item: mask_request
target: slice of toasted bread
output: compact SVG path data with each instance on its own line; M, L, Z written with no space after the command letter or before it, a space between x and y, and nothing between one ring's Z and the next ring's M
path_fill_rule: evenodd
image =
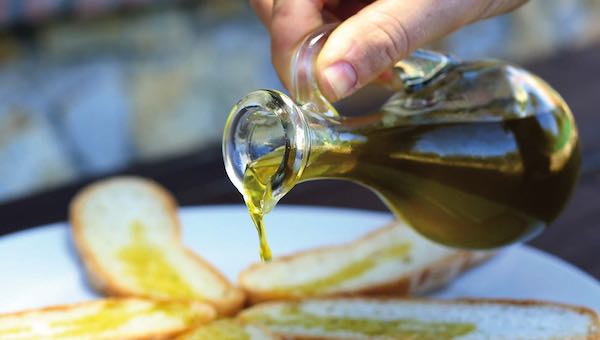
M275 335L270 332L263 326L252 324L245 324L233 319L222 319L201 325L183 334L176 338L178 340L274 340L281 339L281 337Z
M198 302L168 301L156 301L132 298L113 298L68 305L56 306L8 314L0 315L0 339L148 339L160 339L169 338L183 332L192 327L209 322L215 318L216 314L214 307L208 304Z
M596 313L586 308L538 301L490 300L462 300L446 301L370 298L325 298L323 299L312 299L296 302L272 302L257 305L242 312L239 317L243 322L259 324L286 338L307 339L506 339L600 339L600 321Z
M305 251L276 259L269 263L254 264L239 275L239 284L248 294L250 301L254 303L267 300L292 299L314 296L381 295L386 294L403 295L423 293L437 288L447 283L467 268L490 257L492 252L475 252L458 250L435 244L419 235L401 222L396 222L372 232L357 240L348 244Z
M180 224L177 216L176 203L169 193L157 184L148 180L132 177L119 177L98 182L83 189L72 201L70 209L70 220L76 247L88 273L88 277L93 286L104 293L117 296L133 296L157 299L173 299L205 301L211 303L221 315L235 314L241 307L244 300L244 293L230 284L226 278L202 258L185 248L180 239Z

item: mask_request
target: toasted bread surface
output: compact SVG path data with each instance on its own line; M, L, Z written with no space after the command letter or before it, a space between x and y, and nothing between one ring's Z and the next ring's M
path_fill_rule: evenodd
M275 259L269 263L256 263L240 273L238 280L240 285L247 293L251 302L285 299L295 299L319 296L392 295L420 294L441 287L453 279L466 269L492 256L492 252L458 250L435 244L419 235L403 223L398 221L369 233L357 240L347 244L304 251Z
M215 318L216 314L214 307L206 303L174 301L170 302L131 298L113 298L68 305L55 306L0 315L0 339L164 339L169 338L201 324L209 322Z
M596 313L586 308L549 302L531 301L477 299L463 300L439 300L388 298L317 298L300 301L268 302L254 306L242 312L239 317L243 322L259 324L286 338L297 339L401 339L405 338L418 339L600 339L600 319Z
M92 285L105 294L116 296L134 296L165 300L191 300L204 301L214 305L220 315L230 315L236 313L241 307L244 301L244 293L236 288L218 271L202 258L185 247L180 240L180 227L174 199L166 190L152 181L135 177L118 177L95 183L83 189L73 200L70 207L70 219L74 241Z

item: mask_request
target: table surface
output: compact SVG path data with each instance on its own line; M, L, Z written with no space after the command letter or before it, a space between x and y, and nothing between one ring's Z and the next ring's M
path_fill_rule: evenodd
M580 181L568 205L562 214L549 229L529 243L533 246L560 257L584 270L600 280L600 117L596 109L600 106L600 45L580 50L565 52L546 60L542 60L526 66L546 80L561 93L572 109L578 124L583 149L583 165ZM215 145L186 156L150 164L135 165L117 174L135 174L152 178L171 190L181 205L195 205L241 203L241 197L226 177L222 163L220 145ZM91 178L65 187L40 193L0 205L0 235L6 234L44 224L66 219L68 202L80 188L95 179ZM300 184L283 199L282 203L346 207L379 210L388 210L371 191L349 182L320 181Z

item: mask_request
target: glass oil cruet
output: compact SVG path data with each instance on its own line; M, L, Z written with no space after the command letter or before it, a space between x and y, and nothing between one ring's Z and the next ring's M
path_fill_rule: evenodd
M226 170L233 183L243 195L260 236L262 259L270 259L270 252L265 239L262 219L288 191L300 182L327 178L352 181L373 189L394 213L427 238L445 245L472 249L493 248L529 238L543 230L562 210L578 178L580 156L577 129L569 108L561 97L544 81L523 69L497 61L462 62L452 57L431 51L419 50L393 67L386 84L394 93L378 111L365 115L344 118L321 94L312 71L315 59L333 26L325 26L310 35L300 44L292 63L292 98L274 90L260 90L249 93L234 106L227 121L223 142L223 152Z

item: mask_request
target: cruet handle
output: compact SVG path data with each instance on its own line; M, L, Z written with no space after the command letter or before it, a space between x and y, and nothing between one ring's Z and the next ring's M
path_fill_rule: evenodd
M328 37L337 24L326 24L317 29L305 37L296 50L292 60L290 69L291 73L291 96L294 101L303 107L311 111L327 116L334 117L338 116L337 112L330 102L324 97L319 88L314 72L314 68L317 57Z
M299 45L291 62L291 92L292 98L295 102L311 111L332 117L338 116L337 112L330 102L324 97L319 88L314 72L314 67L318 55L330 34L338 24L334 23L324 25L317 29L306 37ZM390 87L395 90L402 90L406 92L411 92L426 85L450 66L456 64L458 60L445 54L421 49L414 52L406 58L397 62L389 72L384 72L388 77L380 77L379 82Z

